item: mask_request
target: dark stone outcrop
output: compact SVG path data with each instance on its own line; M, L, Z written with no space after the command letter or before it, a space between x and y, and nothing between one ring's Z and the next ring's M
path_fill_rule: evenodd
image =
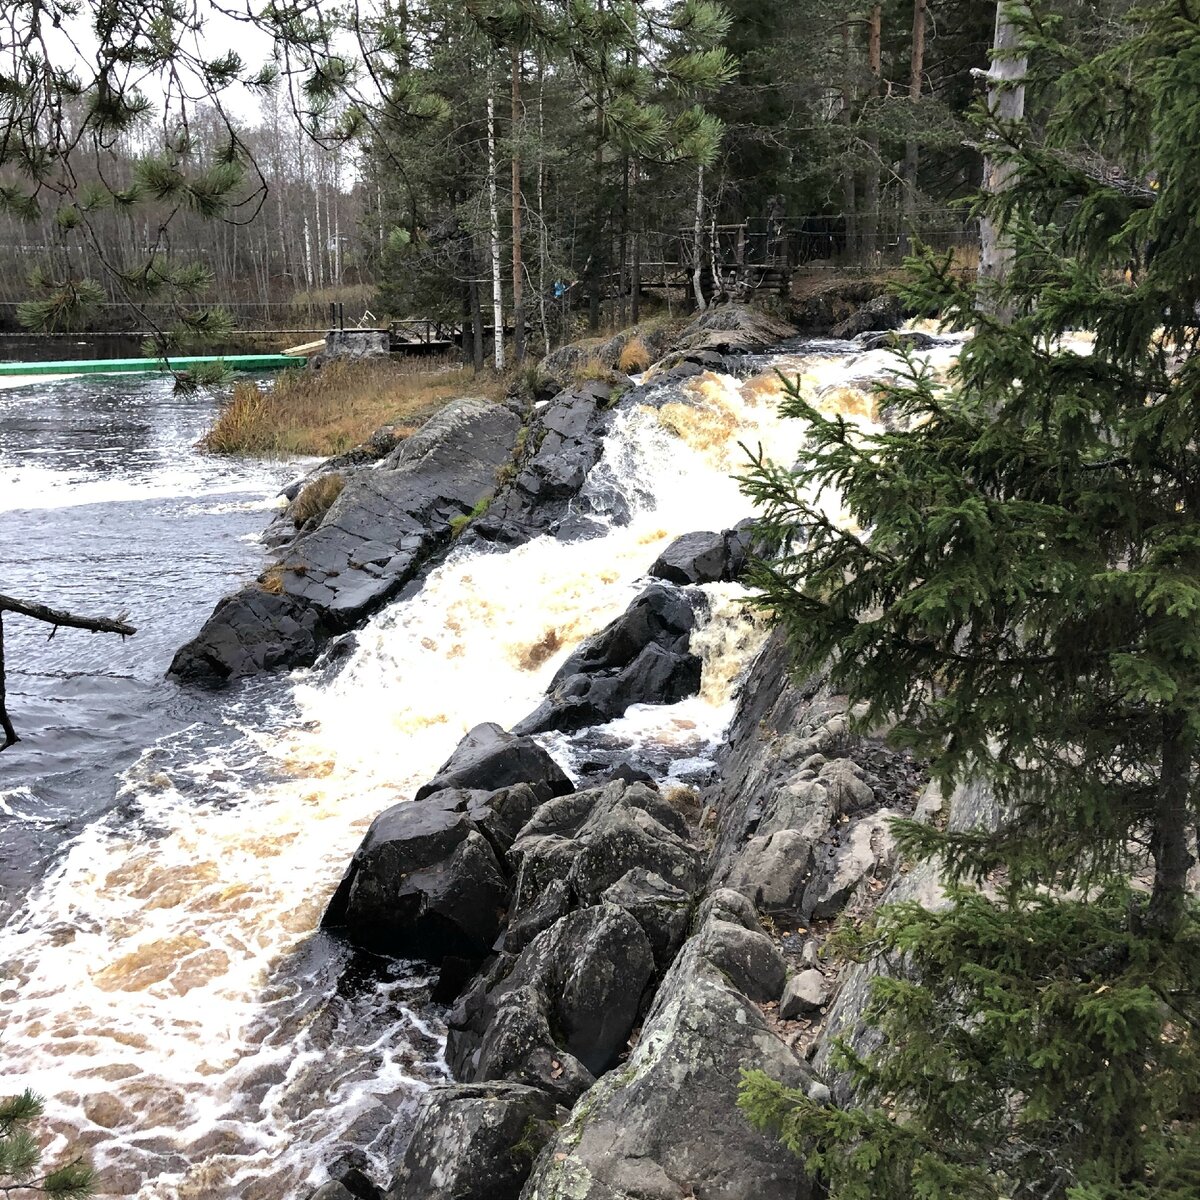
M703 531L686 534L674 540L662 553L649 570L650 575L680 585L701 584L719 581L732 581L737 579L746 563L751 535L749 529L737 528L721 532Z
M689 652L690 636L696 622L691 602L683 592L667 585L653 585L645 590L618 619L588 640L568 658L551 681L546 701L514 727L514 733L529 734L550 730L573 730L613 720L636 703L672 703L694 693L700 688L701 660Z
M197 636L175 656L169 672L192 681L219 684L272 667L309 665L323 640L356 624L400 592L434 554L450 542L453 520L467 515L495 491L497 470L509 461L520 421L509 409L482 400L454 401L373 466L355 471L316 528L297 537L279 552L279 559L269 571L275 609L303 631L303 637L290 633L270 643L270 654L261 650L266 640L252 617L265 603L263 585L251 583L221 603Z
M404 801L376 817L323 916L323 926L340 930L355 945L379 952L439 961L447 955L480 959L487 954L498 933L511 888L491 844L467 813L467 807L481 796L452 789L423 801Z
M614 392L608 383L594 382L561 393L531 413L512 481L500 490L487 511L475 520L463 536L465 545L480 542L515 546L546 533L559 534L585 481L601 455L607 423L607 407Z
M630 871L643 871L690 895L699 884L699 852L690 844L684 819L657 791L645 785L616 782L601 788L562 797L541 805L510 848L509 861L518 869L513 908L514 922L522 921L526 912L537 906L553 881L561 881L572 904L594 904Z
M549 754L530 738L509 733L495 723L483 723L468 731L447 761L443 764L434 777L416 792L415 799L420 800L446 788L475 788L496 789L519 783L544 785L549 796L561 795L573 790L570 780Z
M638 921L649 941L658 970L665 971L682 943L690 918L692 897L689 892L669 883L660 876L641 867L628 871L602 893L602 901L622 908Z
M741 1069L758 1068L791 1087L807 1088L813 1075L776 1034L755 1002L739 988L748 981L760 992L764 986L742 969L760 957L770 960L775 948L761 931L736 925L711 915L682 950L660 988L629 1061L598 1081L539 1158L523 1194L526 1200L664 1200L693 1194L711 1200L806 1200L815 1193L798 1160L772 1138L754 1131L736 1106Z
M168 672L187 682L214 684L278 668L309 666L315 661L328 632L319 612L303 600L288 595L272 594L254 585L222 599L198 636L177 651Z
M636 1021L644 993L654 974L654 960L645 932L629 914L615 905L599 904L570 913L533 939L518 956L501 958L488 976L462 998L450 1017L447 1057L457 1078L472 1082L506 1078L537 1087L568 1105L617 1060Z
M553 1134L559 1111L553 1099L535 1088L509 1082L493 1082L478 1084L457 1084L433 1087L422 1100L411 1141L393 1179L386 1200L516 1200L538 1153Z
M899 298L889 293L875 297L864 304L847 318L834 325L831 331L833 337L849 339L868 332L894 330L899 328L905 320L903 305Z

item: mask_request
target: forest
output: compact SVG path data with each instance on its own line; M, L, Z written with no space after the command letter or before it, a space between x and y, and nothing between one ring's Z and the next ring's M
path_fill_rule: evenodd
M103 157L80 136L88 121L87 100L65 87L53 137L66 175L25 185L14 137L50 95L7 108L0 318L16 329L19 304L71 291L73 300L52 319L99 322L113 328L145 325L130 315L131 302L169 325L174 301L204 304L244 326L322 323L330 301L346 301L351 315L497 323L517 333L516 358L526 328L543 349L560 335L568 311L586 313L589 325L636 322L644 299L685 305L755 288L786 296L792 272L870 271L899 264L915 235L972 262L978 235L965 199L980 180L981 157L967 117L982 93L995 16L991 6L957 0L849 5L822 0L659 5L574 3L561 10L517 2L482 5L404 0L343 18L311 6L288 27L279 8L253 30L271 32L290 56L287 70L241 63L174 60L182 83L161 109L142 96L103 131ZM1057 0L1045 9L1085 51L1098 51L1122 35L1123 0ZM186 265L199 272L170 296L151 281ZM17 4L10 15L10 55L19 54L21 17L38 9ZM176 41L204 16L179 10ZM186 178L205 181L183 204L176 183Z

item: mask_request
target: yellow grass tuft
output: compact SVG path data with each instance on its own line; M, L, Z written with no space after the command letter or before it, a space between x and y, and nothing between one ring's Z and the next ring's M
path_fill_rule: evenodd
M455 365L412 361L333 362L316 371L298 370L281 373L267 388L253 382L239 382L198 445L213 454L259 456L332 455L357 446L383 425L395 425L408 434L451 399L470 394L500 398L504 381L491 377L475 377Z
M291 506L290 514L296 526L301 527L315 517L323 517L343 490L346 482L345 478L340 472L333 472L321 476L307 484L298 494Z
M624 346L619 356L617 366L623 373L632 375L646 371L651 364L651 356L649 350L640 334L634 334Z

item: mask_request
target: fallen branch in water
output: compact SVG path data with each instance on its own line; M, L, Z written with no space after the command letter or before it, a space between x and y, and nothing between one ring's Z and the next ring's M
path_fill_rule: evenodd
M7 596L0 594L0 729L4 737L0 752L21 740L16 732L6 707L6 687L3 618L5 612L11 612L50 624L52 628L48 637L52 638L60 627L78 628L96 632L116 633L123 637L135 634L137 630L125 621L122 616L117 618L92 618Z

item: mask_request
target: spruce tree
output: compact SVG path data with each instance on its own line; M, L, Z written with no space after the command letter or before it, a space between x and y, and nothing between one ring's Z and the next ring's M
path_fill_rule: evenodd
M868 1016L885 1034L883 1048L863 1058L842 1044L857 1100L847 1109L817 1104L756 1074L746 1078L742 1105L756 1125L774 1130L828 1180L832 1200L1183 1197L1200 1195L1200 918L1187 884L1197 814L1195 778L1200 739L1200 188L1193 141L1200 101L1200 15L1193 5L1159 2L1137 9L1120 44L1089 58L1038 4L1020 20L1029 87L1045 117L1031 128L979 118L988 153L1010 164L1011 186L976 203L1002 224L1014 250L1011 268L982 304L946 260L921 252L903 292L912 305L974 332L947 382L909 357L880 395L884 432L868 433L820 413L790 386L784 409L811 426L810 456L789 471L759 459L745 479L776 551L756 572L760 600L787 628L800 671L823 667L871 723L892 722L894 740L929 756L943 786L981 778L995 790L1003 816L999 828L953 832L908 822L897 826L903 852L941 865L948 904L938 912L896 904L840 939L851 956L889 955L906 969L876 981ZM851 523L832 522L819 499L839 491ZM1090 331L1090 352L1073 331Z

